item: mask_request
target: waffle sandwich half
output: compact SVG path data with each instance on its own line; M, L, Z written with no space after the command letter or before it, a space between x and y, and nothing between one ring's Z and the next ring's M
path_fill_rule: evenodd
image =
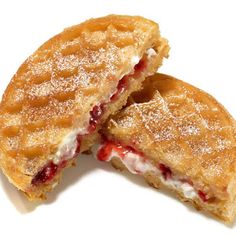
M110 161L112 165L121 170L128 169L131 173L142 175L150 185L156 188L164 187L173 191L184 201L190 202L198 209L202 209L211 213L226 222L231 222L235 218L236 210L236 142L235 121L225 109L214 98L202 91L188 84L169 76L161 74L156 74L144 82L143 90L132 95L128 105L116 115L109 119L102 131L102 140L98 148L94 149L97 159L104 161Z
M140 89L142 82L146 76L154 73L161 64L163 58L167 56L169 47L166 40L161 38L157 24L141 17L111 15L105 17L89 20L81 24L68 28L45 43L23 63L12 79L5 92L0 107L0 164L3 171L11 183L26 194L30 200L45 199L45 193L55 187L58 183L63 169L74 164L76 155L90 147L93 143L100 127L107 117L121 108L126 102L128 97L131 93Z

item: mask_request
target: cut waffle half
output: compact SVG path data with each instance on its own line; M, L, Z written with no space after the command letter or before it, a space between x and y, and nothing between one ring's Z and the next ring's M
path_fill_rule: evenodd
M24 62L12 79L5 92L0 107L0 164L3 171L11 183L24 192L30 200L45 199L45 194L58 184L62 170L66 167L73 165L77 154L88 149L93 143L100 127L110 114L114 113L122 107L131 93L140 89L142 82L146 76L154 73L161 64L163 58L167 57L169 48L166 40L161 38L157 24L141 17L110 15L110 16L89 20L81 24L68 28L45 43L31 56Z
M109 119L103 130L102 142L94 151L98 159L104 161L111 161L115 167L122 170L127 168L131 173L143 175L148 183L156 188L163 187L175 191L181 200L190 202L198 208L209 212L226 222L230 222L235 218L236 210L236 142L235 121L225 109L214 98L202 91L188 84L169 76L161 74L156 74L144 82L142 91L134 93L131 97L129 104L116 115Z

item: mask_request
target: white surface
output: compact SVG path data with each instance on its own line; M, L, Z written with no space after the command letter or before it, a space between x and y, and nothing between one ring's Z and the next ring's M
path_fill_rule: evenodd
M236 72L235 68L236 40L236 18L234 1L225 0L219 1L188 1L171 1L125 0L105 1L101 0L69 1L44 1L9 0L0 2L0 27L1 31L0 44L0 85L1 93L21 63L37 48L46 40L66 27L80 22L91 17L102 16L110 13L131 14L142 15L159 22L162 34L169 39L172 48L169 60L165 62L160 71L176 76L211 93L228 108L231 113L236 117L235 101L236 97L235 88ZM236 235L236 226L230 228L187 207L165 193L156 191L148 187L140 177L129 175L121 175L105 163L100 163L91 158L84 158L79 159L79 166L66 172L62 182L49 197L48 201L36 207L30 203L10 185L1 174L0 179L0 194L1 198L0 207L1 235L71 235L140 235Z

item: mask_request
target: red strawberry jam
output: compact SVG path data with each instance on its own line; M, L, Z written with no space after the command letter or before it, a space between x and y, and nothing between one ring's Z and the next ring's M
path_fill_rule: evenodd
M117 100L120 94L124 92L128 85L128 81L130 77L134 77L139 75L140 73L141 72L145 70L147 66L147 61L143 59L144 60L140 60L138 64L135 65L134 69L134 73L129 75L124 76L119 82L117 87L117 91L111 96L110 100L113 101Z
M103 145L99 150L97 154L97 159L101 161L109 161L110 156L112 152L112 146L110 145Z
M125 148L118 144L116 144L110 141L106 141L104 145L100 148L97 154L97 159L101 161L109 161L110 156L113 150L118 153L122 159L129 150Z
M80 152L81 145L82 139L82 135L77 135L76 141L77 139L77 144L76 153L79 154Z
M32 181L32 184L37 186L38 185L49 181L53 179L53 178L57 172L58 168L58 165L57 165L52 162L48 163L41 171L39 171Z
M205 193L199 190L198 193L199 196L203 202L207 202L209 199Z
M172 172L170 168L163 164L161 164L160 163L159 168L165 180L167 180L171 178L172 176Z
M58 164L58 169L61 169L66 167L67 161L68 160L64 160Z
M98 151L97 155L97 159L101 161L109 161L112 151L118 153L119 157L119 158L123 159L127 153L135 153L139 155L140 155L140 157L144 158L144 157L143 153L136 151L133 147L129 146L123 146L119 143L116 143L112 141L110 141L105 138L104 139L103 144L101 148Z
M147 65L147 61L145 59L141 59L138 64L136 64L134 68L135 72L135 74L138 74L146 69Z
M104 113L106 105L105 103L101 103L100 105L94 106L92 111L90 113L91 118L90 116L90 118L88 132L90 133L96 130L97 125L101 117Z
M124 76L119 82L117 87L117 91L111 96L110 100L113 101L117 100L120 94L123 93L126 88L128 84L127 82L129 78L129 76Z

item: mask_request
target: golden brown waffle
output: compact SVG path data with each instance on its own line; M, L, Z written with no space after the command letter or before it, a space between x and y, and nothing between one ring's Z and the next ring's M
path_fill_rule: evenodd
M144 82L142 91L134 93L130 101L130 105L125 108L115 116L110 119L105 128L104 132L108 139L120 144L124 147L130 146L140 153L144 154L147 159L161 170L162 176L157 176L155 173L149 172L144 173L146 180L155 187L165 186L173 190L178 193L182 200L191 202L198 208L207 210L225 221L232 221L236 213L236 191L235 187L236 175L236 142L235 121L225 109L214 98L202 91L188 84L169 76L161 74L157 74ZM181 179L181 184L186 181L194 190L197 194L194 198L187 198L183 193L183 189L179 189L169 185L167 181L163 181L163 173L165 178L171 180ZM124 165L120 161L120 159L112 159L113 165L120 169L124 169Z
M106 17L89 20L81 24L68 28L45 43L31 56L24 62L12 79L3 96L0 109L0 132L1 166L4 173L16 187L26 193L31 200L45 198L45 192L51 190L58 182L62 167L73 165L75 153L65 162L59 160L60 167L52 165L53 159L65 137L76 130L79 134L77 141L81 152L89 148L94 141L98 129L108 116L122 107L125 103L130 93L139 89L146 75L154 73L168 53L167 41L161 38L159 32L157 24L141 17L119 16L111 15ZM45 182L48 172L55 175L51 180ZM125 85L121 84L121 79L129 75ZM155 53L150 56L147 52L151 47ZM99 118L99 122L90 119L92 115ZM44 183L39 184L38 180L40 175Z

